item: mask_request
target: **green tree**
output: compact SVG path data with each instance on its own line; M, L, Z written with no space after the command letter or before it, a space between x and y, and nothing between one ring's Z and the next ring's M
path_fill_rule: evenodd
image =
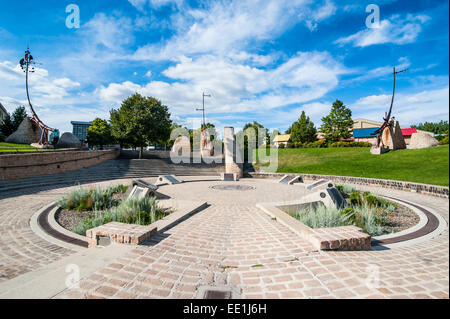
M0 126L0 131L5 137L5 138L11 135L15 131L14 127L13 122L11 119L11 116L8 114L7 113L3 121Z
M441 120L440 122L430 122L420 123L417 125L413 125L410 127L429 132L432 132L440 137L445 135L446 131L450 130L449 129L449 123L450 122Z
M341 139L349 139L352 135L351 131L353 127L352 113L350 109L345 106L342 101L336 100L333 104L330 114L323 118L322 117L322 122L321 131L328 142L335 142Z
M256 121L253 121L253 123L247 123L243 128L243 132L246 132L245 139L247 143L246 145L248 145L248 141L257 143L256 144L258 148L259 147L267 142L268 136L268 130L261 124Z
M19 127L22 122L27 116L26 110L25 107L21 106L15 109L11 116L7 114L3 122L0 126L0 130L5 137L7 137L16 131Z
M117 110L111 110L111 132L113 137L122 145L129 145L140 148L139 158L142 158L143 148L151 143L158 143L162 141L166 141L170 136L172 122L170 118L170 114L167 106L162 105L160 101L152 97L144 97L137 93L122 101L121 107Z
M300 117L297 121L293 123L290 130L291 138L292 142L297 143L308 143L313 142L317 140L317 132L312 121L306 115L303 110Z
M12 121L14 129L15 132L26 117L27 119L27 115L26 108L23 106L21 106L16 108L12 115Z
M96 118L91 125L88 130L87 135L87 140L89 144L93 146L98 144L101 148L105 145L112 143L111 128L107 121L99 118Z

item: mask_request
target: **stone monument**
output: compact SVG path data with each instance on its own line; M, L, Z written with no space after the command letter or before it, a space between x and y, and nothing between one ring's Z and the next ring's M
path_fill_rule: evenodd
M214 156L214 149L211 142L210 135L207 131L206 129L201 132L201 141L200 146L202 157L205 157Z
M406 149L406 143L400 127L399 122L394 119L390 121L390 125L384 129L381 137L381 141L383 146L389 148L389 150Z
M57 147L62 148L81 148L82 143L81 142L75 135L69 132L65 132L60 138L57 144Z
M181 155L185 154L190 155L191 151L191 147L189 138L185 136L179 136L175 141L171 151L176 154L181 156Z
M439 145L439 141L431 135L427 133L422 132L418 132L412 134L409 146L409 149L419 149L426 148Z
M394 66L393 73L393 91L391 103L388 113L385 113L384 121L381 127L370 135L377 135L377 141L375 146L371 148L370 153L377 155L385 153L391 150L406 149L406 144L399 124L394 117L391 117L394 100L395 96L396 80L396 75L408 71L405 69L398 72Z
M235 174L239 178L243 178L243 163L236 163L236 144L234 132L234 127L224 127L224 146L225 168L225 173Z
M27 116L22 122L19 127L15 132L5 139L6 143L29 144L38 143L41 137L41 130L38 125L34 122Z

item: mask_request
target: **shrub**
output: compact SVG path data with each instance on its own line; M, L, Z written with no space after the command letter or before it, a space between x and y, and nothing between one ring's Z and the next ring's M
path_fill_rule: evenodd
M442 145L446 145L449 144L449 137L448 135L446 136L439 142L441 146Z
M327 147L327 143L325 141L319 140L318 141L307 143L304 144L303 147L310 148L323 148Z
M372 236L376 236L384 234L385 230L382 226L383 220L376 213L374 208L367 205L364 205L359 207L355 207L355 220L354 222L356 226L361 228L368 234Z
M362 200L361 196L359 192L358 192L355 191L350 194L350 201L351 205L357 206L355 205L361 205L362 201Z
M344 185L337 185L335 186L341 193L344 197L347 196L352 193L356 191L354 187L350 185L346 185L346 184Z
M84 188L80 188L71 192L67 195L60 199L57 203L58 206L65 209L72 210L86 211L99 210L107 209L117 205L119 201L113 195L120 193L125 193L129 186L121 185L114 185L104 190L98 189L93 189L89 190Z
M330 147L372 147L372 143L368 142L362 142L352 141L354 142L338 141L340 142L335 142L330 144Z
M341 210L334 208L330 208L328 209L324 206L320 206L316 208L311 208L297 213L293 216L306 225L312 228L318 228L335 227L347 225L351 225L350 216L343 214Z
M278 148L280 149L284 149L285 147L285 145L283 144L279 144Z
M4 142L5 140L5 135L4 137L3 133L0 132L0 142Z
M290 142L288 142L286 146L286 148L294 148L294 143Z
M104 212L98 211L97 210L89 217L73 227L72 231L85 236L86 230L101 226L110 222L120 222L130 224L149 225L164 217L170 212L157 206L157 201L155 197L145 197L141 199L130 198L123 201L118 206L110 208Z

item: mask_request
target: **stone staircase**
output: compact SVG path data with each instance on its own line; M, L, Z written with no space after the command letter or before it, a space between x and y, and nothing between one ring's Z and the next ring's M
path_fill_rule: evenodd
M85 169L58 174L37 176L23 179L0 181L0 198L8 194L5 193L28 190L30 191L43 188L45 189L56 188L53 186L60 185L69 186L94 182L117 179L138 178L153 177L166 174L182 176L217 176L222 172L224 168L223 164L173 164L169 159L165 158L141 159L120 158L115 160L111 160Z

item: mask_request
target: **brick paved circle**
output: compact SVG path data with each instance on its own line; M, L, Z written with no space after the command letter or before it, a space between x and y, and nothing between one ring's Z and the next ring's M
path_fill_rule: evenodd
M237 291L245 298L448 298L449 245L447 228L440 236L415 245L390 250L354 252L331 252L317 251L306 241L256 208L258 202L294 200L303 195L305 191L299 187L278 184L273 180L244 179L236 184L254 187L252 191L214 191L211 186L229 184L215 180L200 181L201 178L186 177L183 184L162 186L159 191L173 198L203 200L209 203L209 207L115 260L81 281L79 289L66 290L58 294L55 298L196 298L197 288L205 286L227 286ZM48 243L36 236L29 227L29 219L34 212L63 195L70 188L62 188L31 194L22 194L0 200L0 228L2 235L0 242L0 283L35 269L45 268L49 264L74 252ZM445 199L398 191L366 187L359 188L417 203L434 210L448 222L449 202ZM104 185L120 182L116 180L99 184Z

